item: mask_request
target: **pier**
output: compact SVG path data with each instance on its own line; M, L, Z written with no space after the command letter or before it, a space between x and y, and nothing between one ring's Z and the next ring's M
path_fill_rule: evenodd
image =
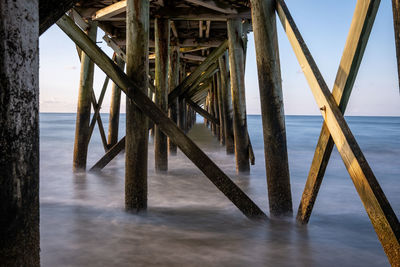
M140 216L149 208L148 199L148 155L155 157L151 172L159 176L167 175L176 167L169 162L181 152L244 216L255 223L269 224L272 220L285 221L293 217L304 227L308 224L332 152L335 145L340 155L391 266L400 266L400 223L368 163L344 117L345 112L381 1L377 0L358 0L333 87L328 87L301 34L284 0L237 0L126 0L121 1L95 0L84 1L68 0L57 1L51 0L13 1L7 0L0 4L2 40L0 50L2 60L0 102L0 147L3 154L0 158L1 179L0 262L8 266L40 266L39 200L39 36L55 23L74 42L81 65L72 166L75 173L101 173L118 156L125 156L124 199L125 211ZM324 122L298 209L293 213L281 71L277 25L282 24L323 118ZM237 175L249 175L256 159L248 129L245 80L247 45L247 35L250 31L254 33L259 83L267 187L265 191L269 201L269 215L211 158L188 135L189 131L199 129L195 127L197 114L204 118L204 127L210 130L227 155L234 155L235 171ZM93 134L98 128L104 153L93 166L87 165L88 149ZM393 0L393 17L398 60L400 63L400 4ZM112 83L111 106L107 125L103 124L100 111L109 82ZM95 65L107 75L100 94L96 97L93 87ZM124 137L119 138L121 94L126 94L126 120ZM107 56L96 43L101 37L114 52L112 57ZM98 28L104 32L105 36L98 36ZM149 136L155 141L149 147Z

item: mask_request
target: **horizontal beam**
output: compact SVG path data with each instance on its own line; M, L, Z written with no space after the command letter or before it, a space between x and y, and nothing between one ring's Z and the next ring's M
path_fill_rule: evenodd
M287 7L283 0L277 0L277 12L284 29L290 42L316 101L321 110L322 115L330 133L354 184L377 234L392 266L400 266L400 225L398 219L380 186L355 139L342 114L335 100L326 84L312 56L291 16Z
M205 57L196 55L188 54L182 54L181 57L183 59L194 61L202 62L203 61L207 58Z
M97 20L102 21L107 20L114 16L115 16L124 12L126 12L126 7L127 3L126 0L124 0L115 3L111 5L99 10L93 15L92 20Z
M230 5L222 3L218 1L212 0L184 0L187 2L201 6L205 7L209 9L213 10L226 14L236 14L238 13L237 10L231 7L230 6Z
M143 113L147 115L181 150L205 175L246 217L253 219L267 219L266 215L226 174L169 118L145 93L141 91L115 63L67 16L64 16L56 23L91 59L110 78Z

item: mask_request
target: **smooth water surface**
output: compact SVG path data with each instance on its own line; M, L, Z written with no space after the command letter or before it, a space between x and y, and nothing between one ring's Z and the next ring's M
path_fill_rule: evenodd
M148 213L136 215L124 212L124 156L120 155L101 172L74 174L72 170L72 159L75 123L75 114L41 114L41 181L40 190L41 212L41 262L43 266L367 266L390 266L358 195L338 153L334 150L308 226L297 226L292 218L285 221L253 222L244 217L179 150L178 156L169 158L169 171L165 174L155 174L154 169L154 157L152 141L149 146ZM400 117L347 117L349 124L396 214L400 215L400 163ZM268 204L264 161L261 116L248 116L248 126L256 157L256 165L252 167L250 175L236 175L234 157L227 154L200 119L188 135L268 214ZM322 124L322 118L311 116L288 116L286 120L294 213L296 213ZM89 169L104 153L97 128L89 148L88 165ZM120 136L124 134L125 116L121 117ZM107 114L102 114L103 122L107 125Z

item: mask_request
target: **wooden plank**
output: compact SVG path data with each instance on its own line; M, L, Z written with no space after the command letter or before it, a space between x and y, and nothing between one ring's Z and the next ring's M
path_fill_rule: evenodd
M112 17L122 13L126 11L127 3L127 1L126 0L122 0L115 3L99 10L93 15L92 20L100 20L98 21L106 20Z
M398 0L392 0L393 21L394 26L395 42L396 49L397 65L398 75L399 89L400 91L400 1Z
M90 171L98 171L102 169L113 159L123 150L125 149L125 135L124 137L108 150L104 156L91 167Z
M169 63L170 29L170 21L167 19L162 19L156 18L154 22L155 26L155 51L156 55L155 70L155 82L156 94L155 102L161 110L163 110L167 115L168 111L168 91L169 93L168 84ZM168 140L166 136L156 124L155 127L154 147L155 165L155 171L168 171Z
M183 59L194 61L203 62L206 58L206 57L190 54L184 54L180 57Z
M219 47L212 51L208 57L201 63L197 69L188 76L173 90L169 93L168 98L168 102L172 102L174 98L175 98L183 94L192 83L218 59L224 52L227 48L228 46L228 42L226 39L226 41L222 43Z
M280 20L301 66L312 92L324 118L326 124L330 132L345 165L351 177L364 206L391 264L394 266L400 265L400 225L396 216L364 156L349 128L343 116L313 59L283 0L277 0L277 9Z
M236 14L238 13L237 10L231 7L227 4L214 0L184 0L187 2L201 6L226 14Z
M112 38L107 35L105 35L104 34L103 39L107 44L110 48L112 48L117 55L121 58L122 58L125 63L126 61L126 55L124 51L121 48ZM126 45L125 41L124 44L125 45Z
M236 170L238 172L250 172L249 157L249 146L247 134L246 100L245 95L244 66L244 56L242 42L242 22L238 19L230 19L227 23L229 46L229 60L230 64L232 100L233 110L233 127L235 148Z
M216 187L246 216L253 219L267 219L267 217L259 207L216 165L207 155L170 120L162 110L158 108L146 94L139 90L137 85L126 76L107 56L103 51L80 30L68 16L64 16L56 23L84 52L88 54L92 59L126 94L128 98L132 99L137 106L155 123L164 131L190 160L195 164Z
M275 11L275 4L273 1L251 0L252 10L252 17L258 74L260 100L262 117L265 165L266 169L269 205L270 214L277 216L292 216L293 210L290 180L286 135L285 118L283 102L282 82L281 73ZM243 42L247 43L247 39Z
M88 30L90 26L89 25L80 15L75 9L71 9L70 12L70 16L80 28L84 31Z
M219 125L219 120L213 116L190 99L188 98L186 98L186 103L190 105L196 112L205 118L206 118L210 121L218 125Z
M356 6L352 22L340 64L337 73L332 92L334 98L343 115L344 114L362 58L364 53L380 2L375 0L370 1L358 0ZM334 144L333 140L325 123L323 124L317 146L305 186L300 203L297 215L297 220L303 224L308 223L324 175Z

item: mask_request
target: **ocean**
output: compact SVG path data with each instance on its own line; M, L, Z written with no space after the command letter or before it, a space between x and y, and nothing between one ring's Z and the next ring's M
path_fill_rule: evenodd
M155 174L154 169L153 141L149 142L148 195L148 209L146 213L134 215L124 211L124 154L120 155L99 173L72 173L72 162L76 114L40 113L40 210L41 258L42 266L343 266L389 266L389 263L352 182L336 149L333 152L309 224L305 226L298 226L294 220L322 125L322 116L286 116L288 148L294 216L285 220L262 222L249 221L179 150L177 156L169 157L169 172L164 174ZM400 215L400 117L345 117L349 125L396 214ZM263 146L261 116L251 114L248 118L248 128L256 159L249 175L236 175L234 156L225 154L225 149L204 125L203 121L199 116L189 135L217 164L226 173L268 214L268 203ZM105 153L96 127L89 147L88 169ZM120 116L120 137L124 135L125 115ZM102 114L103 122L107 131L108 114Z

